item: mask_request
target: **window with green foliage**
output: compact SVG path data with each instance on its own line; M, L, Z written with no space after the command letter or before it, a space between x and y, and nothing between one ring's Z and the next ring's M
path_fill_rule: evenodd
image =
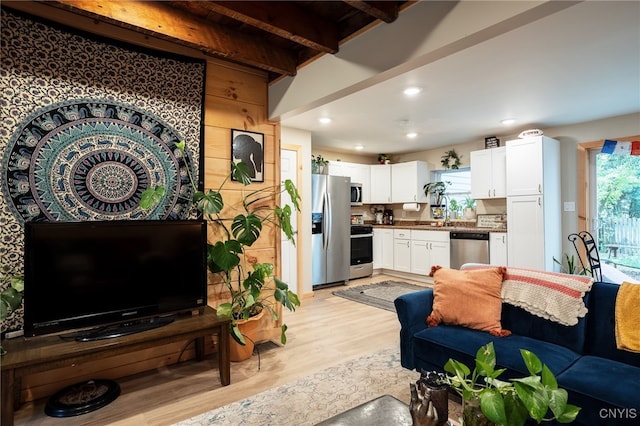
M452 211L454 207L460 207L457 210L458 213L456 217L461 217L465 198L471 194L471 182L470 167L465 168L455 169L438 170L433 172L433 177L432 181L441 181L447 183L446 195L449 201L449 210Z
M634 278L640 279L640 156L603 154L598 149L590 151L590 164L591 182L596 182L591 188L590 198L591 202L590 210L592 214L591 232L597 240L601 259Z

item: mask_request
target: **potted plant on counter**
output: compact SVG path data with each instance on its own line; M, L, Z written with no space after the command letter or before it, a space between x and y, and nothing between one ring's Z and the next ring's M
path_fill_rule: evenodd
M476 202L474 199L467 195L465 198L463 205L464 207L464 218L468 220L472 220L476 218Z
M424 185L423 188L424 192L427 197L432 196L432 202L431 207L432 215L433 219L443 219L445 214L446 206L443 202L445 195L448 182L438 181L436 182L431 182Z
M581 408L567 403L567 391L558 387L554 374L549 369L536 355L527 350L521 349L521 355L530 376L512 379L508 382L497 379L506 369L496 369L496 356L493 343L492 342L478 349L475 360L475 366L472 371L464 364L451 358L443 367L448 374L442 378L463 398L463 413L464 425L475 425L474 420L478 420L478 413L472 412L479 409L490 422L501 425L518 426L524 425L529 417L538 422L555 420L560 423L569 423L575 420Z
M208 221L210 234L215 236L216 241L208 244L207 262L209 271L219 278L229 292L230 300L217 307L217 315L231 317L230 332L234 341L243 346L247 345L252 349L247 353L249 358L253 350L253 342L247 340L239 327L252 318L265 312L270 313L275 321L279 319L275 306L276 301L293 312L300 303L298 296L288 288L288 285L273 275L274 267L272 263L258 263L256 258L250 255L247 251L258 239L265 224L280 229L289 240L295 244L294 236L295 232L291 225L292 210L289 205L282 207L275 204L275 198L280 192L287 191L296 211L300 210L299 204L300 196L293 182L287 179L283 184L258 189L244 194L241 201L240 211L232 217L227 217L222 192L223 187L233 178L232 185L247 186L252 183L248 166L244 163L231 163L231 173L223 179L217 190L198 191L190 172L189 177L194 190L191 206ZM141 209L147 209L157 203L164 193L164 188L148 188L142 195L140 205ZM286 344L286 324L281 325L281 343ZM184 142L177 145L180 150L184 150Z

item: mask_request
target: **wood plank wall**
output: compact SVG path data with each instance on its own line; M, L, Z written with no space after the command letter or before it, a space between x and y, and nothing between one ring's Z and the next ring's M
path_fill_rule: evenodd
M280 125L267 120L267 76L264 72L213 58L207 58L207 79L206 83L204 149L205 190L218 188L230 169L231 151L231 128L265 133L265 183L252 183L247 189L235 181L224 185L223 194L230 215L240 201L244 192L275 184L280 181ZM185 341L81 365L74 365L25 377L22 384L22 400L28 401L49 396L66 386L94 378L115 379L172 364L179 360L192 359L195 355L193 345ZM105 36L128 41L145 46L198 57L203 57L197 52L140 34L114 27L49 7L45 4L29 2L7 2L14 8ZM270 262L276 264L276 273L280 272L280 231L268 226L249 253L261 262ZM279 325L265 314L258 339L263 340L278 340L280 332ZM209 305L215 307L225 298L224 288L218 283L215 277L209 276ZM206 349L209 354L216 351L217 338L209 340ZM209 228L210 241L215 240L215 230Z

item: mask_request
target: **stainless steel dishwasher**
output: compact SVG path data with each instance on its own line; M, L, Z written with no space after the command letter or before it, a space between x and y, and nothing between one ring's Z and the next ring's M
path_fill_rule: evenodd
M489 232L478 232L472 231L466 232L458 231L450 232L450 267L453 269L459 269L464 263L478 263L489 264Z

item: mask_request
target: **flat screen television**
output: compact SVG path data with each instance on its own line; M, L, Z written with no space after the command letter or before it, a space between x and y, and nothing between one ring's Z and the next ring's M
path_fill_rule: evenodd
M24 329L26 337L94 327L143 324L142 319L158 318L203 307L207 304L206 227L205 221L189 220L164 221L156 220L132 220L128 221L46 222L25 223L25 252Z

